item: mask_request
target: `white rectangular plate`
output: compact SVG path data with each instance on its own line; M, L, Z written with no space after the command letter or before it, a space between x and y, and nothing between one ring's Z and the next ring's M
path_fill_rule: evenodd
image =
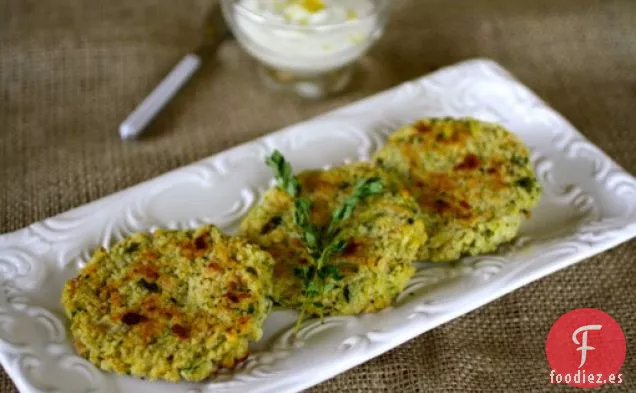
M473 60L449 67L362 101L235 148L89 204L0 237L0 361L22 392L118 392L125 393L264 392L278 393L298 391L333 376L528 283L636 236L636 180L589 142L564 119L500 67L488 60ZM160 227L184 228L212 222L230 232L271 183L271 174L262 161L275 147L283 152L297 170L328 166L369 158L389 133L403 123L426 116L469 116L501 123L519 135L530 147L537 174L544 188L544 198L514 243L503 247L497 254L464 259L459 264L421 265L409 288L399 297L393 307L376 314L326 318L325 322L307 321L295 339L290 330L296 314L278 310L266 322L264 339L252 348L252 355L241 367L205 384L152 382L102 373L73 352L59 300L64 281L77 273L95 247L107 246L131 233Z

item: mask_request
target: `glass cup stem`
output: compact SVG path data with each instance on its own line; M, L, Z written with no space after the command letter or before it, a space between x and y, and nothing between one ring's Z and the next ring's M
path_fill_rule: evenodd
M258 72L265 84L272 89L292 92L302 97L312 99L317 99L343 91L351 81L354 68L355 67L353 63L344 66L327 72L306 74L289 71L279 70L259 62Z

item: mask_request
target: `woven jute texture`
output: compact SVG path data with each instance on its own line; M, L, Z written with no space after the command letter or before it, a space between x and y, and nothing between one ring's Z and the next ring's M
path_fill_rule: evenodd
M392 19L385 36L365 59L351 91L323 102L303 101L264 89L255 75L252 61L232 42L225 43L214 61L208 61L176 99L163 111L138 143L121 143L116 126L198 40L202 18L211 3L205 0L161 1L0 0L0 232L8 232L85 203L225 149L463 59L488 56L506 67L569 119L582 132L632 173L636 173L636 0L394 0ZM636 375L635 347L636 242L630 242L534 283L465 316L448 323L354 369L312 388L311 392L490 392L551 391L544 349L547 332L557 318L570 309L593 306L609 313L623 326L629 351L623 369L625 384L606 388L612 391L628 391ZM2 392L16 392L10 380L2 373L0 381Z

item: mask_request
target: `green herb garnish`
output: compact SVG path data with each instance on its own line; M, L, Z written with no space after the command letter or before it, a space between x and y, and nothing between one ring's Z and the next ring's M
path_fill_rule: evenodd
M332 233L336 225L350 217L355 207L364 199L370 196L381 193L383 189L383 185L379 177L361 179L356 185L351 195L344 200L340 207L333 211L327 233L328 235Z
M296 331L304 319L307 306L312 304L321 309L321 320L324 316L322 310L325 306L315 301L323 292L334 288L334 284L324 284L329 279L336 281L342 280L342 276L337 266L329 263L332 257L344 251L347 246L347 240L336 239L339 232L338 226L352 215L354 210L364 199L381 193L384 189L382 181L378 176L359 180L350 195L332 212L330 221L325 231L320 231L312 224L310 219L311 203L309 199L300 196L300 183L293 173L292 167L277 149L271 156L267 158L266 163L273 171L278 186L293 198L293 219L298 231L297 235L309 252L312 259L310 266L298 267L294 269L294 274L303 280L303 293L305 300L296 324ZM349 295L347 289L346 298Z
M297 179L294 175L290 164L288 163L280 152L276 150L271 156L267 158L266 163L273 171L278 185L294 199L294 205L293 216L294 224L299 228L299 235L301 239L310 252L312 258L316 258L320 256L319 237L318 230L311 222L310 218L311 202L306 198L300 198L300 185Z
M342 279L342 275L341 277L340 271L337 266L333 265L326 265L321 268L318 273L319 277L324 280L325 279L330 277L337 281L343 280Z
M290 196L297 197L300 192L300 185L297 179L293 174L293 171L290 164L285 159L283 155L276 149L271 156L266 159L266 164L273 170L276 181L280 187L284 189Z

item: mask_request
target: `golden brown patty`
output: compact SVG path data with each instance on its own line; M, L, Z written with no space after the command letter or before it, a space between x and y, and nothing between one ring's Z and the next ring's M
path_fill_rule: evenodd
M182 379L193 381L204 379L221 367L231 367L248 354L248 340L258 340L262 334L261 326L271 307L269 296L271 292L273 260L269 254L239 238L224 236L215 226L209 225L195 230L179 231L158 230L154 234L140 233L123 240L108 251L100 248L76 277L66 283L62 300L71 323L71 329L78 352L103 370L153 379L159 378L174 381Z
M309 198L312 204L311 220L322 231L329 224L331 214L351 192L358 181L365 178L380 177L384 185L384 192L363 201L355 208L352 216L339 227L337 239L346 240L348 245L343 252L333 257L330 263L321 274L325 279L327 288L319 298L312 298L307 310L316 314L353 314L378 310L388 306L396 295L401 292L414 272L413 262L419 247L426 239L424 225L419 216L419 209L401 184L383 171L367 163L357 163L326 171L320 170L305 171L297 176L301 185L301 196ZM276 261L275 270L276 284L274 288L274 300L284 306L297 308L306 302L306 294L300 269L310 266L310 256L300 239L292 215L292 200L286 192L277 187L266 192L262 203L251 211L241 225L240 233L270 252Z
M430 240L420 249L419 258L437 261L454 260L465 254L471 255L494 250L501 243L515 237L524 216L528 216L540 198L541 190L530 161L527 148L515 135L496 124L481 122L471 118L459 119L423 119L400 129L390 136L386 146L379 151L373 159L376 164L399 177L414 196L423 212Z

